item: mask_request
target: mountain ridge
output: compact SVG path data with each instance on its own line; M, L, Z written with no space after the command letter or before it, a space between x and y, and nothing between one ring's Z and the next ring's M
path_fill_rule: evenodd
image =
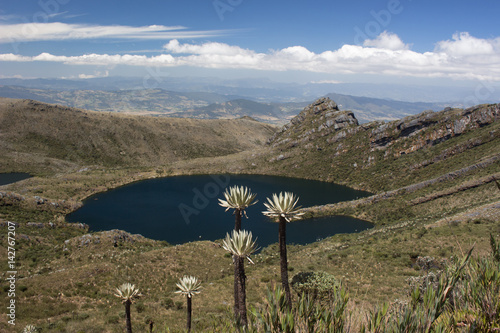
M237 118L246 115L264 122L283 125L312 101L294 102L264 102L237 95L224 95L206 92L177 92L160 89L108 90L52 90L0 85L0 97L12 98L31 99L48 103L64 105L96 111L117 112L135 114L144 114L159 116L205 119L219 119ZM377 120L391 121L429 109L438 109L444 107L446 103L417 103L331 93L325 96L335 100L346 109L350 109L357 114L358 119L362 122Z
M417 174L423 170L440 165L444 168L449 161L456 160L456 167L464 167L468 163L473 164L468 154L483 147L489 146L491 156L499 153L494 144L500 139L500 104L486 104L464 109L447 108L437 112L427 111L390 122L374 122L359 124L353 112L340 110L337 104L328 98L322 98L311 104L277 132L268 142L274 154L284 155L280 162L280 169L290 169L302 176L310 173L313 168L321 179L335 182L359 184L361 188L378 189L391 189L412 184L412 178L417 179L423 176ZM384 173L378 176L379 180L374 180L369 177L371 173L379 170L378 165L385 165L392 173ZM457 156L465 156L462 160L457 160ZM386 184L382 183L379 179L386 179Z
M332 92L342 94L411 102L417 102L426 101L434 103L447 103L451 106L462 107L468 107L474 104L492 103L500 99L500 88L490 82L484 88L488 88L488 93L478 95L477 90L482 84L475 83L469 86L457 83L453 85L424 85L416 83L410 84L375 82L369 83L341 82L325 80L315 81L285 82L275 81L265 77L253 77L234 79L224 79L216 77L200 76L167 76L157 72L148 72L145 76L133 77L125 77L113 76L82 79L74 78L41 78L37 79L15 78L0 78L0 85L15 85L29 88L61 90L102 90L106 91L121 90L140 90L149 88L153 89L157 88L169 91L190 92L208 92L223 95L243 96L248 99L266 103L277 102L294 102L307 101L312 102L320 96L324 96Z

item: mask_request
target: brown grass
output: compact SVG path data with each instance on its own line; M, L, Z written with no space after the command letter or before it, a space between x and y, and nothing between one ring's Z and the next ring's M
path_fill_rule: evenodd
M16 100L0 98L0 151L2 155L0 162L0 170L20 169L40 175L50 170L66 170L95 165L106 166L152 167L162 165L185 159L220 156L255 148L263 144L274 131L276 127L247 119L219 120L204 120L132 116L110 113L95 112L24 100Z

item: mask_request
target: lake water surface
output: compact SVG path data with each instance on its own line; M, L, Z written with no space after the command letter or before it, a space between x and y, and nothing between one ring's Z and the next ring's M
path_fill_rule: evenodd
M22 180L32 177L29 174L25 173L0 173L0 186L9 184Z
M196 175L194 176L179 176L146 180L134 183L93 196L84 201L83 207L67 216L67 221L87 223L93 231L102 230L118 229L133 233L137 233L149 238L166 241L172 244L179 244L199 240L214 240L221 239L234 228L234 216L232 210L225 212L224 208L218 205L218 198L222 198L225 187L237 185L248 186L257 196L258 203L246 209L248 218L242 218L242 229L250 230L257 237L259 246L263 247L278 241L278 224L269 220L261 212L265 209L263 202L274 193L289 190L300 197L298 204L305 207L355 199L369 195L368 193L329 183L294 178L254 175ZM295 221L287 225L287 243L306 244L339 233L350 233L364 230L373 227L370 223L348 217L338 216Z

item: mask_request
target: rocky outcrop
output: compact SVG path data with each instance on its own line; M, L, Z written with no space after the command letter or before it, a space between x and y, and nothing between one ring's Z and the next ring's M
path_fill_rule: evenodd
M147 239L143 236L139 234L131 234L127 232L115 229L106 231L90 234L86 234L81 236L66 240L65 245L66 248L72 247L79 248L100 244L100 245L117 247L124 244L145 243L154 243L155 241Z
M63 200L51 200L37 196L30 197L26 197L17 193L11 192L6 192L0 191L0 206L22 206L41 211L63 212L67 213L75 210L81 207L81 203Z
M321 98L308 106L300 113L295 117L277 133L270 139L268 143L275 147L280 145L287 144L292 147L311 141L318 137L323 137L328 136L341 130L347 128L355 127L359 125L358 121L351 111L343 111L339 110L338 106L335 102L328 98Z

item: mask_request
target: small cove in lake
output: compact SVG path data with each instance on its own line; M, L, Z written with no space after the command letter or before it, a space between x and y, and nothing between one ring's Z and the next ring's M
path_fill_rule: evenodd
M258 203L250 207L246 211L248 218L242 217L242 228L252 232L260 248L278 242L278 224L269 220L261 213L265 209L263 202L274 193L289 191L300 197L298 205L305 207L350 200L371 195L369 193L330 183L285 177L254 175L190 175L151 179L129 184L85 199L83 207L67 216L67 222L80 222L88 224L92 231L118 229L158 240L164 240L172 244L180 244L192 241L221 239L234 228L234 216L231 210L227 211L218 204L218 198L225 199L223 194L227 186L241 185L249 187L257 196ZM350 233L365 230L373 226L368 222L344 216L336 216L296 221L287 224L287 243L306 244L340 233Z

